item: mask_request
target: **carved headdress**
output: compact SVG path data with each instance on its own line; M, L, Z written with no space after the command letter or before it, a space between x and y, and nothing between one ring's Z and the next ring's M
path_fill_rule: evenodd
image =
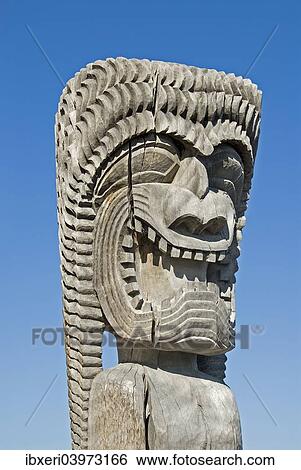
M222 354L234 347L234 300L233 285L239 251L238 247L251 181L259 131L261 93L249 80L222 72L163 62L117 58L90 64L69 81L62 94L56 119L58 211L63 291L63 299L70 410L74 448L87 448L87 420L91 382L101 367L102 332L108 324L121 342L129 342L131 348L139 347L194 352L204 357Z

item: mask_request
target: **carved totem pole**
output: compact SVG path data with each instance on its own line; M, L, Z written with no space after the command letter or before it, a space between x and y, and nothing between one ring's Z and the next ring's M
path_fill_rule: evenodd
M225 383L225 353L234 347L235 306L234 301L234 275L237 270L238 245L245 222L244 214L249 193L259 133L261 94L250 80L216 71L163 62L117 58L90 64L69 81L62 94L56 119L58 213L62 274L65 338L73 447L80 449L238 449L242 447L239 415L232 392ZM106 329L114 333L118 346L119 364L111 369L101 370L102 333Z

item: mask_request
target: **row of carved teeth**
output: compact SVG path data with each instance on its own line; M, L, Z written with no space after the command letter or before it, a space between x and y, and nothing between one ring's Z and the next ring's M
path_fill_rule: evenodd
M120 252L120 258L119 260L121 264L121 276L125 283L124 289L130 299L130 302L133 308L139 310L145 310L145 301L141 295L139 286L137 282L135 264L134 246L132 233L127 233L124 237L122 241L122 248L123 248Z
M193 260L198 261L203 261L212 263L226 261L227 251L212 252L204 251L191 250L187 249L179 248L169 244L167 240L156 232L153 228L142 222L138 219L135 219L135 231L145 236L153 243L154 243L161 252L167 254L173 258L180 258Z

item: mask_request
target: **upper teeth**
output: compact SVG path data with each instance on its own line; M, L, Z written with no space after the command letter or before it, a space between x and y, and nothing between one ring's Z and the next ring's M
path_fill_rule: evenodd
M160 235L151 227L137 219L135 219L135 231L139 233L143 233L149 240L155 243L159 250L164 253L168 253L172 258L179 258L190 259L198 261L215 262L224 260L227 252L223 251L213 252L184 249L170 245L166 239ZM130 235L126 235L122 244L125 247L129 248L133 246L132 240Z

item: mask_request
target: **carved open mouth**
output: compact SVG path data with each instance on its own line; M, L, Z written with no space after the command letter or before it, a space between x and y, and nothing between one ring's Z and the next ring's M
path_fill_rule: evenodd
M133 299L132 305L136 308L141 309L143 304L147 303L157 308L164 308L173 302L179 294L179 290L193 291L191 292L208 290L227 299L225 291L225 277L221 276L221 272L227 268L227 264L231 257L231 250L215 252L198 251L175 247L169 244L151 227L136 220L134 235L126 235L123 240L122 245L123 254L120 259L122 267L121 273L126 285L126 291Z
M125 236L122 243L121 274L124 281L124 290L133 308L142 312L153 311L157 326L154 332L154 341L167 346L176 343L186 349L197 342L202 342L202 347L210 349L216 346L222 350L229 349L229 338L232 333L219 337L219 332L229 332L233 326L230 321L231 301L231 283L218 280L220 270L225 266L230 255L230 251L210 252L204 252L174 247L166 242L154 229L143 222L135 220L135 226L136 230L131 234Z

